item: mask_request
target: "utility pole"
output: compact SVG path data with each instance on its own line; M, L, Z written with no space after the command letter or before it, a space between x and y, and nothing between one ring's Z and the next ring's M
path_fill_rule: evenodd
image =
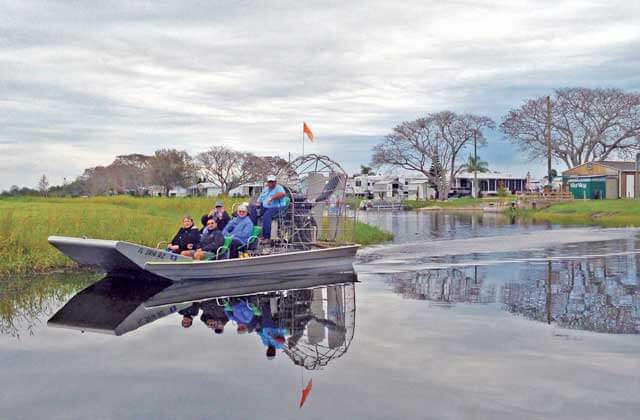
M477 171L478 167L477 146L477 129L474 129L473 133L474 145L474 198L478 199L479 197L478 182Z
M551 105L550 96L547 96L546 99L547 115L546 122L546 134L548 166L548 177L549 187L552 188L552 167L551 134Z

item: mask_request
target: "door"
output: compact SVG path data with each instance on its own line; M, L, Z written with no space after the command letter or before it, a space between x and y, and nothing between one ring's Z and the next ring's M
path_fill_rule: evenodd
M635 176L633 175L626 175L626 193L625 197L628 198L635 198Z

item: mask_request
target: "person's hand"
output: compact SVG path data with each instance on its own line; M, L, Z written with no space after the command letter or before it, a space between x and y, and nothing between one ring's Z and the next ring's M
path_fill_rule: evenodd
M193 244L189 243L191 244L187 244L187 249L191 250L192 248L193 250Z
M171 245L168 247L172 250L178 250L179 248L179 246L177 245Z
M267 200L267 204L271 205L273 200L271 198Z

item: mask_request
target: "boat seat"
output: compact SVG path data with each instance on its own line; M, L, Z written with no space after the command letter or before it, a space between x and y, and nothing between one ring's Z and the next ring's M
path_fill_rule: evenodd
M244 250L249 253L253 255L260 255L260 243L259 238L262 232L262 227L258 225L254 225L252 229L251 235L248 239L246 244L238 248L239 251Z
M230 247L233 237L232 235L227 235L229 236L225 236L223 245L216 250L216 252L215 257L212 257L208 259L211 260L216 260L221 259L220 256L222 256L222 259L228 259L230 255Z

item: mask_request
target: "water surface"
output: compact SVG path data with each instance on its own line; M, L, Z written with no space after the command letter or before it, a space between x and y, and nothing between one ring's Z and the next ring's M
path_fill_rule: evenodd
M27 281L3 280L0 356L4 386L0 398L1 418L18 419L260 418L475 419L634 419L640 417L640 328L639 239L635 230L569 229L546 225L519 225L498 216L398 213L362 216L396 233L396 243L364 250L356 265L358 283L342 274L307 274L286 281L318 281L315 286L254 294L240 298L263 309L260 322L283 343L272 359L256 324L240 332L235 321L228 321L219 335L207 323L222 303L208 288L167 289L165 284L106 279L81 292L101 277L38 278ZM195 304L198 310L189 329L182 326L185 311ZM303 407L299 408L301 392L312 379L312 389ZM271 318L264 316L268 304Z

